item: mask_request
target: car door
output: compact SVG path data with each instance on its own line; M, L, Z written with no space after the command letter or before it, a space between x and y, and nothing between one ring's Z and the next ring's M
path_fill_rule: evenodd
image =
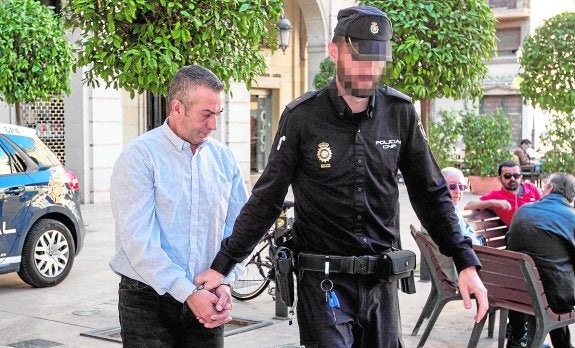
M17 268L20 261L20 250L15 250L16 243L20 238L24 238L25 231L21 231L29 204L30 198L35 190L35 185L30 178L25 172L25 163L14 150L11 145L0 138L0 270L0 274Z

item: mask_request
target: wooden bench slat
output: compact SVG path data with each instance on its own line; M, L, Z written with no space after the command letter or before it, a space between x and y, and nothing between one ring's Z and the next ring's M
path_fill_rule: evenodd
M479 246L473 247L482 265L479 275L488 292L487 293L490 306L494 308L513 310L533 316L537 323L529 332L529 346L538 347L543 343L545 336L550 330L569 325L575 322L575 312L563 313L554 313L549 307L546 295L538 271L532 258L525 254L511 251ZM476 346L485 321L483 318L480 323L476 323L468 346ZM500 340L505 334L505 326L500 326ZM503 316L501 320L507 320Z
M504 239L491 239L490 241L489 239L487 245L490 247L498 249L505 249L506 247L506 240Z
M472 210L470 214L466 218L466 219L475 232L477 236L484 238L488 246L495 248L502 249L506 247L505 235L509 229L491 209L482 209L480 210Z

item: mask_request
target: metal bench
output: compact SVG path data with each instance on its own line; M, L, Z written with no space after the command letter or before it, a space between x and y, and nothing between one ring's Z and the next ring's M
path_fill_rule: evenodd
M488 247L474 246L474 250L482 264L482 269L479 274L488 292L489 305L493 309L500 309L498 348L503 348L504 344L508 311L512 310L533 316L528 323L529 338L527 347L541 347L549 331L575 323L575 312L563 313L555 313L550 309L538 271L532 258L526 254L505 250L501 250ZM475 323L468 346L476 346L485 321L485 316L481 322Z

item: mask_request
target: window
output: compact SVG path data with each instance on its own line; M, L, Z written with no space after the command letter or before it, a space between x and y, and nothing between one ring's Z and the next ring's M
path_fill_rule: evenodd
M23 150L40 166L47 166L51 167L61 165L60 161L52 151L39 139L35 137L34 138L23 136L11 134L6 136Z
M517 0L489 0L489 6L493 8L502 8L513 9L517 8Z
M261 173L264 169L271 151L271 143L274 141L271 133L271 121L272 117L271 112L272 103L271 92L268 90L254 90L251 95L250 110L251 153L250 158L252 173Z
M497 109L501 109L508 118L510 119L512 132L512 142L518 144L522 138L522 98L518 95L495 95L491 96L484 96L481 101L480 106L480 113L485 114L490 114L495 113Z
M496 33L497 39L497 57L503 57L516 56L516 52L517 52L519 48L521 43L520 36L520 28L507 28L505 29L497 29Z
M10 162L10 157L8 153L1 147L0 148L0 175L11 174L12 172Z

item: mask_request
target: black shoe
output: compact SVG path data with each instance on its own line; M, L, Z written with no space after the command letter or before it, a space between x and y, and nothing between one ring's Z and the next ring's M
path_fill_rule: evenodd
M508 340L507 343L506 348L526 348L527 346L527 339L526 335L522 338L521 339L517 339L515 338L511 335Z

